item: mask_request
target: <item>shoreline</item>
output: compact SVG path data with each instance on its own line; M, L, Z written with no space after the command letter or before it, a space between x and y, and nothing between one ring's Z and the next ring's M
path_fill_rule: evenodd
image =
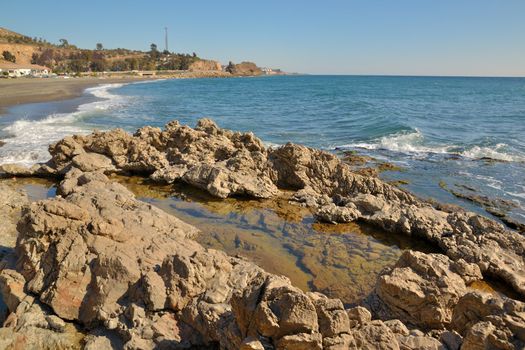
M0 79L0 95L2 95L2 99L0 99L0 117L11 107L21 105L34 103L59 101L71 99L82 96L86 89L92 87L104 84L122 83L126 83L164 79L164 78L146 77L148 78L138 77L106 78L78 78L62 79L58 78L26 79Z
M186 72L168 74L160 73L156 75L148 76L120 75L116 74L105 76L75 77L71 77L67 79L61 78L34 78L0 79L0 95L2 95L0 102L0 117L4 114L9 107L25 104L66 100L82 96L83 92L88 88L103 84L124 83L128 83L172 79L226 78L244 77L240 75L233 75L219 71L184 71Z

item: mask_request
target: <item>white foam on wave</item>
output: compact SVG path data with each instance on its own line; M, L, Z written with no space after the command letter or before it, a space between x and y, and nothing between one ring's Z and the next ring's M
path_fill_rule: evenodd
M66 136L74 134L88 134L91 130L87 127L82 125L80 121L91 113L106 110L117 107L125 102L125 97L113 94L109 90L120 87L124 84L105 84L99 86L88 88L85 92L91 94L100 99L96 101L88 103L78 106L77 110L71 113L67 113L53 114L43 119L37 120L30 120L26 119L18 120L2 129L2 132L10 136L9 138L3 140L6 144L0 148L0 164L7 164L11 163L29 166L39 162L46 162L50 157L48 150L48 146Z
M467 150L461 152L461 155L468 158L477 159L487 158L489 159L506 161L513 162L520 162L525 160L525 158L517 155L513 155L506 152L507 145L503 143L500 143L492 147L486 147L474 146Z
M343 148L347 147L368 149L369 150L387 150L397 152L410 154L411 153L447 153L454 146L434 146L424 145L424 136L417 128L413 131L409 132L401 132L385 136L384 136L369 143L359 143L349 144L341 146Z
M406 132L400 132L379 138L370 142L353 143L340 146L337 148L360 148L370 150L385 150L412 155L433 154L449 154L471 159L480 159L485 158L513 162L521 162L525 161L525 157L518 155L511 154L506 151L508 147L505 143L500 143L494 146L476 146L464 147L456 145L433 145L426 143L423 133L416 128L414 131Z
M263 141L263 144L266 148L271 149L276 149L282 146L282 144L275 143L266 141Z

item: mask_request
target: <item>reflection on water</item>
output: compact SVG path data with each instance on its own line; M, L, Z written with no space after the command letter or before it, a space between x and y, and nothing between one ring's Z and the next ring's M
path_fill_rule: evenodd
M358 302L371 291L382 268L395 263L404 249L413 249L426 252L436 252L430 246L419 240L401 235L390 234L366 225L352 223L335 225L316 223L308 209L287 203L288 192L276 200L216 199L202 191L184 186L164 186L153 184L142 178L113 176L113 178L134 192L137 198L155 205L200 229L201 233L196 239L205 246L226 251L231 255L243 256L270 272L288 276L293 284L304 290L320 291L330 296L341 298L348 306ZM31 200L36 200L53 197L56 191L56 184L45 179L21 179L0 181L26 190ZM496 281L483 281L470 285L473 289L516 298L507 287Z
M56 186L55 182L48 179L38 178L29 178L21 177L19 178L1 179L0 182L16 189L23 189L27 194L30 201L34 201L48 198L56 196Z
M400 235L390 234L368 226L359 224L342 224L336 225L315 223L311 214L307 209L288 203L289 192L277 200L215 199L202 191L181 186L162 186L151 184L140 178L117 177L118 181L125 185L141 199L155 205L202 230L197 240L205 246L223 250L230 254L246 257L270 272L288 276L293 284L305 290L319 291L333 297L339 297L348 305L359 301L370 292L374 285L378 274L386 266L392 264L396 261L404 249L414 249L428 252L432 251L429 246L420 241Z

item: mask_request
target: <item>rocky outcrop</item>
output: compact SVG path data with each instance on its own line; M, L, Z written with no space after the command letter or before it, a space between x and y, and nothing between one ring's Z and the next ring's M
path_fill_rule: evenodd
M418 348L438 348L445 345L449 349L522 349L525 345L525 303L497 295L474 291L467 286L481 277L478 266L460 261L454 262L440 254L428 254L406 251L394 266L384 271L383 275L379 277L375 290L366 301L376 316L383 319L398 318L405 323L397 321L388 321L384 322L391 331L398 334L398 342L402 347L419 343ZM434 335L434 339L419 339L425 335L417 331L408 331L405 325L418 327ZM383 330L384 335L389 334ZM435 338L439 338L441 344Z
M391 268L386 270L378 279L375 292L368 301L375 314L384 319L391 317L399 319L406 324L425 329L442 329L448 327L452 319L452 312L461 297L467 293L467 285L482 278L478 265L468 264L464 260L452 261L446 256L439 254L427 254L411 251L405 251L396 264Z
M463 345L461 349L523 349L525 346L525 303L509 299L504 299L491 295L472 292L465 295L460 299L457 305L454 309L452 320L452 327L457 331L464 336Z
M347 312L340 300L330 299L320 293L305 293L292 285L286 277L271 275L248 261L228 256L221 252L204 248L191 239L196 233L196 229L150 205L139 201L123 186L112 182L100 172L83 172L74 166L66 175L58 189L59 197L33 203L26 209L20 222L16 251L18 258L16 266L4 268L0 276L0 289L13 316L30 294L36 296L32 305L47 305L53 313L42 313L47 323L41 323L39 330L65 327L72 322L84 326L88 334L84 341L88 348L107 346L113 342L106 333L117 335L124 348L183 348L189 346L219 346L225 349L260 349L265 348L288 349L322 349L359 348L354 341L354 332L362 342L392 341L377 337L377 331L366 325L372 321L366 317L356 316L360 312ZM365 329L354 330L350 327L350 316ZM11 341L14 335L10 333L5 341Z
M212 60L207 60L201 59L194 62L189 66L189 70L192 71L221 71L222 67L220 63L216 61Z
M238 64L234 64L230 62L231 63L227 66L226 71L227 71L233 75L238 76L258 76L263 74L262 70L254 63L252 62L243 62Z
M44 305L32 296L25 293L25 280L23 276L14 270L12 257L4 259L0 265L0 293L10 312L7 318L1 322L3 326L0 330L0 349L76 349L81 348L81 344L84 334L78 330L74 324L65 321L55 315Z
M240 133L222 129L210 120L202 118L194 129L174 121L168 123L164 129L145 127L131 135L119 129L106 132L96 132L90 135L67 137L49 147L52 158L49 162L26 169L10 166L0 166L0 172L6 176L11 174L63 176L72 166L87 171L96 171L143 174L155 181L168 183L183 182L202 189L217 197L244 196L259 198L271 198L277 196L281 188L294 190L293 202L311 208L319 221L336 222L364 221L390 232L423 238L435 245L454 261L461 259L477 265L483 274L494 276L506 282L518 292L525 296L525 237L477 214L458 210L451 211L418 199L410 193L375 178L359 175L333 154L298 145L288 144L275 149L266 149L260 140L251 133Z
M21 208L29 202L27 194L8 185L0 182L0 241L0 261L7 250L15 245L17 235L16 226L21 214Z
M468 285L482 277L479 266L460 259L454 260L440 254L428 254L406 251L393 268L385 270L368 302L373 314L363 307L345 308L341 301L318 293L306 293L293 286L287 278L270 274L248 261L200 246L191 238L198 232L195 228L148 204L139 201L124 187L111 181L101 172L84 171L86 155L63 167L68 169L57 191L59 197L33 203L23 210L16 249L17 263L4 263L0 269L0 291L11 313L0 332L7 347L15 348L34 338L36 348L77 347L81 344L88 349L111 348L136 349L204 347L231 349L437 349L520 348L524 343L524 306L521 302L471 292ZM308 181L308 169L297 166L294 170L298 176L289 176L288 185ZM97 163L108 165L106 159L95 156Z

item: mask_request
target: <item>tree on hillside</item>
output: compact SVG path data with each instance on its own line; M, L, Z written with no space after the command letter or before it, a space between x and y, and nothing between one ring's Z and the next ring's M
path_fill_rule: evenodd
M59 40L60 44L59 46L65 48L69 46L68 40L64 39L61 39Z
M3 51L2 55L5 60L8 61L15 63L16 62L16 58L11 52L7 51Z
M157 48L157 45L153 43L150 45L151 51L149 53L151 58L154 60L158 60L160 57L160 53Z
M103 50L103 46L102 43L97 43L96 46L96 50Z
M225 70L228 72L233 73L233 72L235 69L235 65L231 60Z

